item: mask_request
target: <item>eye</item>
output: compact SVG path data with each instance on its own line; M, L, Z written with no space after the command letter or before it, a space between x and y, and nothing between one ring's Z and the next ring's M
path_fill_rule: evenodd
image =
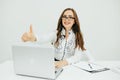
M62 18L67 18L67 16L65 15L63 15Z
M68 17L71 19L76 19L73 17Z
M72 20L76 18L72 17L72 15L68 15L67 17L67 15L63 15L62 18L64 20L69 19L67 20Z

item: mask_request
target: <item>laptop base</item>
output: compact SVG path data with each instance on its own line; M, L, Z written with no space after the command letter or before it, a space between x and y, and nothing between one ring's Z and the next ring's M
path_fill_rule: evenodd
M28 75L21 74L17 74L15 75L22 76L34 78L39 78L49 80L56 80L57 77L60 75L63 70L61 67L61 71L60 69L56 74L55 72L55 77L56 75L55 79L49 78L41 77Z

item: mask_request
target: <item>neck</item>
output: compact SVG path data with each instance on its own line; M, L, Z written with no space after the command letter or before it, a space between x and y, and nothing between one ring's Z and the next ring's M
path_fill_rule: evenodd
M65 32L66 39L67 39L69 35L69 31L72 29L66 29Z
M72 29L70 28L71 29L68 28L65 29L67 33L68 32Z

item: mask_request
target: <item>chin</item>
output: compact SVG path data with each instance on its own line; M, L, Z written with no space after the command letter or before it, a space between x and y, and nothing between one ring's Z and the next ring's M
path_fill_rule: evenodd
M71 27L67 25L66 27L65 25L65 28L69 28Z

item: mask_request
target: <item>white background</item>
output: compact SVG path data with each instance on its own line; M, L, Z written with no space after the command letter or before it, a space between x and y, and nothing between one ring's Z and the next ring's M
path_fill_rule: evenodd
M42 36L42 34L51 32L52 31L56 29L58 19L60 15L64 9L69 7L75 9L78 15L80 21L81 27L85 41L87 49L90 51L96 60L120 60L120 0L0 0L0 62L1 62L7 59L11 59L12 57L11 46L14 42L21 41L21 35L25 32L29 30L30 23L31 24L33 24L33 28L35 33Z

